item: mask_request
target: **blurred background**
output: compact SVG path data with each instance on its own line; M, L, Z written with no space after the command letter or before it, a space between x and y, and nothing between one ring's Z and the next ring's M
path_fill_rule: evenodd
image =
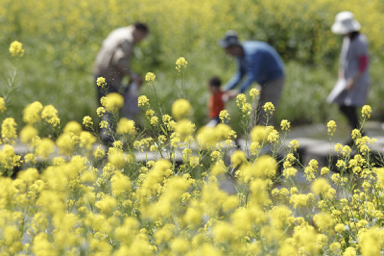
M207 100L208 96L207 81L213 74L221 77L224 83L230 78L235 70L234 60L226 56L217 43L226 30L232 29L237 31L241 40L259 40L267 42L276 48L286 63L286 82L277 116L277 120L288 119L294 126L323 122L333 119L346 123L335 105L328 105L325 100L337 80L338 60L342 38L331 33L330 28L338 11L348 10L354 13L369 41L370 57L371 89L368 102L373 108L373 119L384 121L384 82L382 75L384 60L384 25L382 18L384 14L384 0L350 0L346 1L322 0L231 0L227 1L213 0L169 0L165 1L153 0L77 0L55 1L47 0L31 1L0 0L0 71L0 93L5 87L6 80L16 65L19 71L17 79L18 87L11 95L10 105L6 113L21 123L22 109L28 104L37 100L44 104L52 104L58 109L63 124L70 120L81 121L86 114L96 119L97 98L92 73L94 61L103 41L112 30L139 21L147 23L151 31L149 38L135 48L134 57L132 61L133 69L144 77L149 70L157 75L155 82L161 103L169 113L173 101L182 96L190 101L194 109L193 121L199 126L204 125L208 120ZM15 63L8 51L10 43L15 40L22 42L26 55ZM188 66L183 73L184 86L182 92L178 87L179 77L175 67L175 60L182 56L186 58ZM232 115L231 124L237 130L237 108L233 102L226 107ZM153 90L145 85L141 93L154 100Z

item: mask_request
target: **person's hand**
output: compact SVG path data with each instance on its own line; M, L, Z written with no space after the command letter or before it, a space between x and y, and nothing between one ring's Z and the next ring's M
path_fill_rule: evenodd
M354 89L354 86L355 82L353 78L351 78L347 80L346 89L348 91L349 91Z
M230 91L226 91L225 94L228 99L228 100L232 100L232 99L236 98L239 92L238 90L228 90Z
M345 78L344 73L344 72L341 68L338 73L338 77L341 78Z
M135 76L132 78L133 82L134 82L139 86L137 87L141 88L143 81L143 80L140 76L136 75L138 76Z

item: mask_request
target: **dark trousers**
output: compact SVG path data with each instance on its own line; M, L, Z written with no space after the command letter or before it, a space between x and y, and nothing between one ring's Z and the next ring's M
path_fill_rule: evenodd
M359 122L358 117L356 111L356 107L352 106L350 106L340 105L339 108L341 112L345 115L348 120L349 126L353 129L359 129Z
M111 134L115 134L116 130L115 124L110 123L112 119L112 114L108 112L105 112L104 116L103 114L102 120L108 122L108 128L102 128L99 130L100 134L100 137L103 143L108 146L112 146L112 144L114 140L112 136L114 136ZM118 90L117 90L115 86L113 86L107 80L107 85L110 85L103 88L99 87L96 85L97 89L97 93L98 105L101 106L101 102L100 101L102 97L106 96L110 93L118 93L122 94L123 93ZM96 81L98 76L95 76L95 81Z

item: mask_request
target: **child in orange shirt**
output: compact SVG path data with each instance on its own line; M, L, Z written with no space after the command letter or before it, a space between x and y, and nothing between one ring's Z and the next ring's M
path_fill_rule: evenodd
M210 116L211 120L207 125L209 127L213 127L220 123L221 121L219 116L221 111L225 109L226 96L224 92L221 89L221 80L217 77L213 77L209 80L208 84L211 94L208 100L209 118Z

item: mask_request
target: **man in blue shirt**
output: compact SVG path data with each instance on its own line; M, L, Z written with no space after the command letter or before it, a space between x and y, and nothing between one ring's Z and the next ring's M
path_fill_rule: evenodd
M266 121L265 114L261 114L261 107L267 102L272 102L276 109L280 98L284 82L284 64L276 50L267 43L259 41L249 41L241 43L239 42L237 34L235 31L228 31L225 35L223 39L219 40L219 44L224 48L226 53L231 56L236 58L237 67L237 71L226 85L224 90L229 91L236 87L246 75L246 79L242 84L239 91L240 93L244 93L249 86L254 82L256 82L261 86L259 102L257 108L257 112L253 114L252 126L256 124L265 125ZM273 126L273 120L268 124ZM233 92L228 94L233 96Z

